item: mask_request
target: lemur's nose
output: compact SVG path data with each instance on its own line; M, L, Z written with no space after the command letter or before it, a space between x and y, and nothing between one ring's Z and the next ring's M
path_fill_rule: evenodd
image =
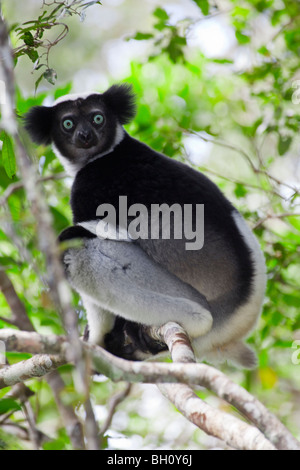
M90 143L92 139L92 135L91 131L88 130L86 131L83 130L78 132L78 138L82 143L86 144Z

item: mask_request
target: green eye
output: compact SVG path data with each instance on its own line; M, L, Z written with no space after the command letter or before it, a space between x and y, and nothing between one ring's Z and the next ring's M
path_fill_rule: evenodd
M96 114L93 119L94 123L98 125L102 124L104 120L104 118L102 114Z
M70 119L65 119L63 122L63 126L66 130L70 130L72 129L74 124L72 120Z

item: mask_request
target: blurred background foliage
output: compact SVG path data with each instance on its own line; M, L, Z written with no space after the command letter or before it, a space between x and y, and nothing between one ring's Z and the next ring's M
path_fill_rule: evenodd
M296 436L300 438L300 345L300 298L300 165L299 161L300 85L300 6L298 0L142 0L114 0L90 3L85 9L79 1L74 11L57 1L5 0L2 5L15 52L17 93L17 111L20 116L35 104L51 104L55 98L70 91L104 90L112 83L126 81L131 83L137 95L138 117L126 128L130 134L169 156L186 162L211 177L244 215L255 232L265 253L268 275L268 284L262 317L249 341L258 353L260 366L252 372L237 370L228 364L220 365L221 369L255 395L288 426ZM19 180L14 158L13 142L2 132L0 162L0 263L7 272L35 327L41 333L63 334L60 319L51 302L43 274L45 269L43 256L36 247L37 227ZM133 387L131 395L118 407L102 445L111 449L165 448L176 449L208 448L221 445L186 421L151 385ZM62 168L50 148L37 147L33 152L53 218L54 229L58 233L72 222L69 202L71 179L61 177ZM34 393L32 400L38 426L48 437L44 448L69 449L70 444L46 381L32 380L27 384ZM28 447L23 414L15 401L6 399L8 388L0 391L0 447ZM109 397L124 386L100 377L94 382L92 390L97 417L100 423L105 419ZM67 384L64 400L76 404L76 396L68 366L61 371ZM8 327L11 314L4 297L0 294L0 328ZM229 406L202 390L198 394L220 408L230 410ZM78 312L82 330L86 321L78 297L74 294L74 305ZM10 363L23 359L25 355L7 354ZM14 439L7 433L13 429L15 433ZM83 412L77 404L78 415Z

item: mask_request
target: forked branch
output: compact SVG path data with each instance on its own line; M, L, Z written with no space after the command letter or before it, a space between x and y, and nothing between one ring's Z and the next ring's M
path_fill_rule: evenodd
M115 381L125 381L135 383L158 383L161 390L187 418L206 432L223 440L230 446L240 449L271 449L300 450L300 444L280 422L277 418L273 415L254 397L241 387L230 380L225 374L210 366L193 362L193 353L188 339L184 331L178 324L170 323L159 329L152 329L153 337L167 343L175 363L139 362L127 361L114 356L98 346L82 343L85 352L90 358L94 370L105 375ZM2 329L0 333L0 340L5 342L7 350L21 351L39 355L33 358L0 371L0 387L8 386L26 379L20 372L26 370L27 375L33 377L38 360L39 367L39 376L51 370L68 361L67 352L70 345L64 337L48 336L8 329ZM248 424L233 416L211 407L201 400L197 396L187 384L203 386L212 391L218 396L237 408L255 427ZM45 354L49 355L51 363L45 362Z

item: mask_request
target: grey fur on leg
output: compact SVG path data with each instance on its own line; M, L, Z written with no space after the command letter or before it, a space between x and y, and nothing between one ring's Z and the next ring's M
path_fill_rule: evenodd
M215 363L219 363L224 362L224 359L228 360L232 363L238 366L248 369L254 369L257 365L257 358L255 352L246 344L241 341L237 341L224 345L205 354L205 358L210 362Z
M206 334L212 328L212 318L209 306L205 298L193 288L170 273L153 261L135 244L110 240L86 239L83 248L72 248L67 250L64 256L64 261L68 278L71 284L83 297L84 304L87 308L87 313L89 320L94 326L97 330L94 334L94 340L99 344L102 340L99 331L103 330L104 322L109 329L109 324L112 319L102 315L96 307L101 307L101 312L106 311L119 315L126 319L146 325L155 325L159 326L169 321L175 321L183 326L191 338Z

